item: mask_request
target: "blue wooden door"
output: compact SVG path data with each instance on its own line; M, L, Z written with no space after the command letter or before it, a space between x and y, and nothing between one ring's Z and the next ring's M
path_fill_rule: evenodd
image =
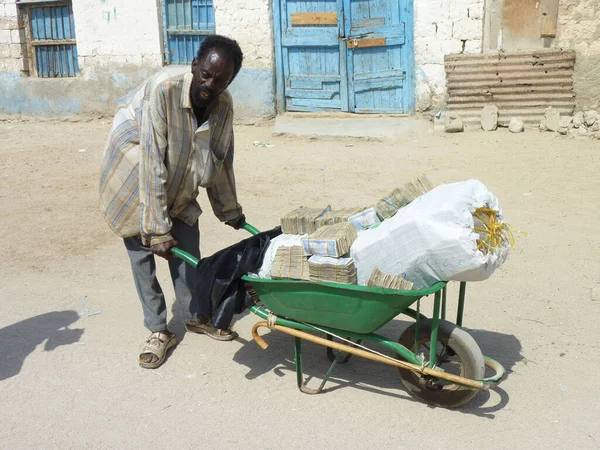
M276 0L274 4L275 24L275 39L278 68L278 99L290 111L312 111L337 110L361 113L408 113L414 108L413 0Z
M414 89L413 85L414 57L412 42L412 26L413 22L412 1L406 0L345 0L345 33L347 52L347 66L349 81L349 110L359 113L409 113L414 107Z
M342 0L275 0L276 32L276 48L281 51L278 61L281 79L279 92L285 96L285 104L288 111L348 110L346 60L346 51L344 43L340 38L343 32L342 7Z

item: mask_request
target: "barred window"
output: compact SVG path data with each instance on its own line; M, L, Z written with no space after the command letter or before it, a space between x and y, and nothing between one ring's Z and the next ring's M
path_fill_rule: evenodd
M27 32L28 39L27 43L30 74L45 78L51 78L74 77L79 71L76 38L71 1L59 0L47 0L42 2L33 0L20 1L25 20L28 25Z
M168 64L190 64L195 57L201 43L207 35L215 34L215 25L213 0L165 0L164 22L165 34L165 59Z

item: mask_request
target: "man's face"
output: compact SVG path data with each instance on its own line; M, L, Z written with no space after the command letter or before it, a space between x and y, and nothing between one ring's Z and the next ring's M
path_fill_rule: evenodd
M233 78L234 68L234 64L232 58L224 55L222 51L211 49L200 61L194 60L192 64L192 70L193 76L190 93L192 104L195 108L204 108L211 104L228 86Z

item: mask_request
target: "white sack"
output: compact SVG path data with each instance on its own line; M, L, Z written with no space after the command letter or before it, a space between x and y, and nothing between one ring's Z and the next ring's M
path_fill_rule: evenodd
M413 289L418 290L427 288L439 281L481 281L487 279L505 260L508 254L509 247L508 243L496 252L485 254L477 249L478 234L473 231L474 221L472 214L479 206L498 211L498 220L503 221L497 198L480 182L475 179L463 182L441 185L418 198L376 228L361 232L351 248L350 256L354 259L358 274L358 283L365 285L375 267L384 273L405 278L414 283Z

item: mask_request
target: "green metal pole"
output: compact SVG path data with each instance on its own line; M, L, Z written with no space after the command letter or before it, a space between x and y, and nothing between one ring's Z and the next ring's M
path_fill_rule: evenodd
M464 308L466 293L466 282L461 282L460 285L459 296L457 316L456 325L460 327L462 327L463 320Z
M172 247L174 248L171 248L171 252L177 257L183 260L187 263L194 267L197 267L199 260L192 255L176 247Z
M194 267L197 267L199 260L192 255L185 251L176 247L172 247L171 252L177 257L183 260L187 263ZM255 235L259 234L261 232L257 228L245 222L242 228L250 233L250 234Z
M260 232L258 229L251 225L247 223L243 223L245 224L242 227L242 228L250 233L250 234L255 235L259 234Z
M442 320L445 320L446 319L446 315L447 295L447 289L445 286L442 291L442 317L441 315Z
M430 358L429 367L433 368L436 364L437 360L437 343L439 323L440 307L441 296L439 291L435 293L434 307L432 321L432 326L430 348Z
M296 367L297 383L299 389L302 389L303 385L303 380L302 357L302 342L300 338L294 337L295 354L294 358Z
M423 362L421 357L415 354L410 349L405 347L400 344L385 337L374 333L365 334L349 332L349 331L320 326L321 330L346 338L374 342L386 348L399 355L407 361L420 366ZM309 324L300 323L294 320L277 317L276 324L304 331L315 332L315 328ZM265 320L268 320L269 312L261 307L254 305L250 307L250 311Z
M420 333L420 320L421 316L420 311L420 298L417 302L417 312L415 320L415 331L413 349L414 354L417 355L418 353L418 341Z

